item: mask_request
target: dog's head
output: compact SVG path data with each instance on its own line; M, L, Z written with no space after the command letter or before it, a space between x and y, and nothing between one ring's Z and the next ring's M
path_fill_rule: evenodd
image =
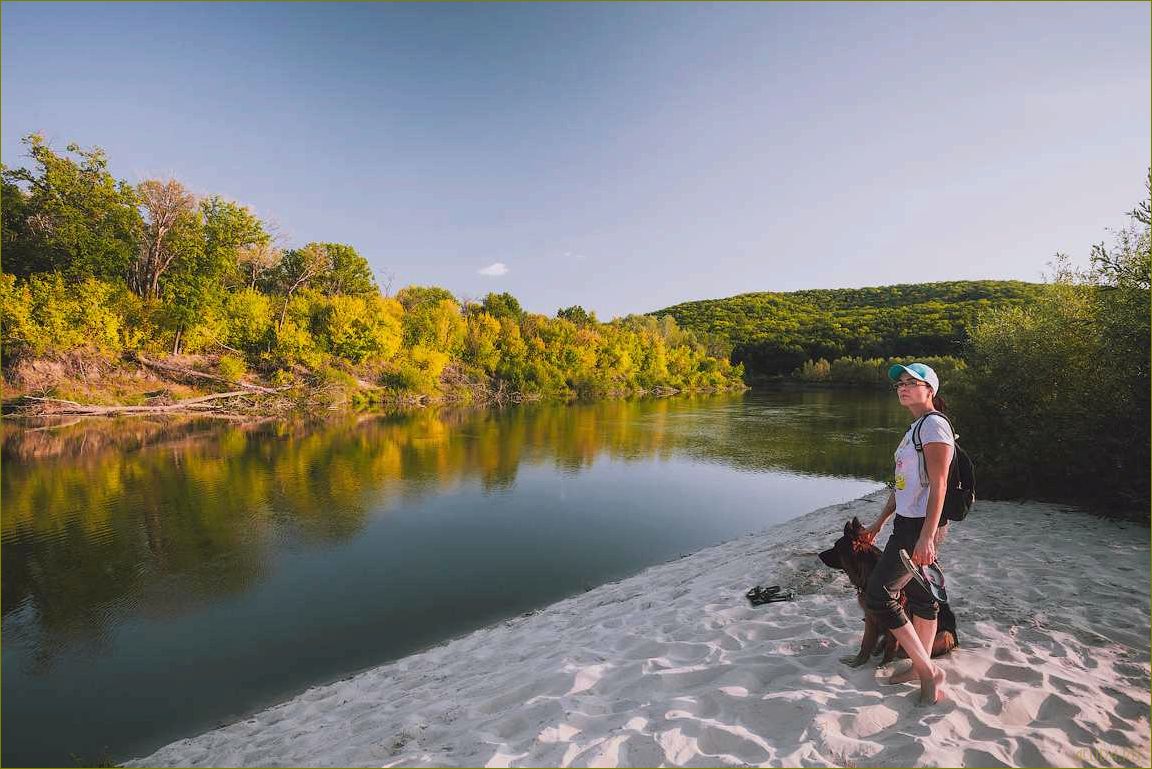
M879 558L880 550L864 536L865 526L855 517L845 525L843 535L837 539L831 548L818 554L821 560L828 567L845 571L851 582L858 588L862 589L866 586L868 577Z

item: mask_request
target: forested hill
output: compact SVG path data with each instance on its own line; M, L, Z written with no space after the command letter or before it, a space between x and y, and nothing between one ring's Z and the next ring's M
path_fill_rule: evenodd
M789 374L808 360L856 356L866 358L960 355L969 330L979 315L992 308L1025 304L1044 290L1044 285L1015 281L955 281L865 288L750 293L722 299L687 302L650 313L655 316L671 315L681 327L725 338L732 346L732 362L743 362L749 374Z

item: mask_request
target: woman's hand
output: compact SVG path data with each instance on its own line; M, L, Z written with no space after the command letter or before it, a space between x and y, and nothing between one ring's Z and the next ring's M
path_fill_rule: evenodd
M934 563L936 559L936 547L934 541L934 536L930 537L921 536L918 540L914 550L911 556L911 560L918 565L926 565Z
M872 524L865 528L863 532L862 539L870 543L872 543L882 527L884 522L884 518L880 518Z

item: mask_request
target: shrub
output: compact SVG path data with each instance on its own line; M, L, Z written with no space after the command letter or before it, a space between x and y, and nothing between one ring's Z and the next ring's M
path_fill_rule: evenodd
M997 496L1062 500L1084 504L1116 516L1129 511L1146 521L1149 499L1150 432L1149 427L1149 348L1150 330L1148 201L1132 215L1135 224L1119 234L1114 249L1094 248L1093 269L1086 272L1071 269L1066 257L1058 256L1053 284L1030 305L991 311L973 328L968 354L969 365L955 406L965 433L965 443L978 463L983 492Z
M222 355L218 362L218 368L220 375L231 382L238 382L243 378L247 371L245 362L237 357L226 355Z

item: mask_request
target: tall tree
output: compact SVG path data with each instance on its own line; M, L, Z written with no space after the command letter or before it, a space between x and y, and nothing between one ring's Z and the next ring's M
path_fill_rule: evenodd
M176 225L170 230L165 239L165 248L176 256L159 278L157 295L164 298L159 314L164 324L174 332L172 352L177 355L180 351L185 332L203 321L212 309L223 303L223 285L221 279L221 264L207 252L204 220L198 211L186 211L181 214Z
M158 298L161 279L180 255L180 250L176 247L178 243L186 243L185 233L179 230L200 225L200 217L196 207L196 198L174 179L164 180L146 180L138 185L137 192L145 220L137 258L130 275L130 286L142 297L150 300Z
M270 269L275 252L270 243L271 239L261 222L249 208L218 196L211 196L201 201L200 208L204 221L205 254L215 272L232 287L240 285L256 285L250 269L259 266L262 272Z
M86 150L72 143L66 149L78 159L57 155L39 134L31 134L23 138L34 168L3 169L3 225L4 271L23 276L38 272L57 271L72 277L92 276L114 280L125 278L135 257L141 224L134 191L130 185L111 176L103 150L96 148Z

